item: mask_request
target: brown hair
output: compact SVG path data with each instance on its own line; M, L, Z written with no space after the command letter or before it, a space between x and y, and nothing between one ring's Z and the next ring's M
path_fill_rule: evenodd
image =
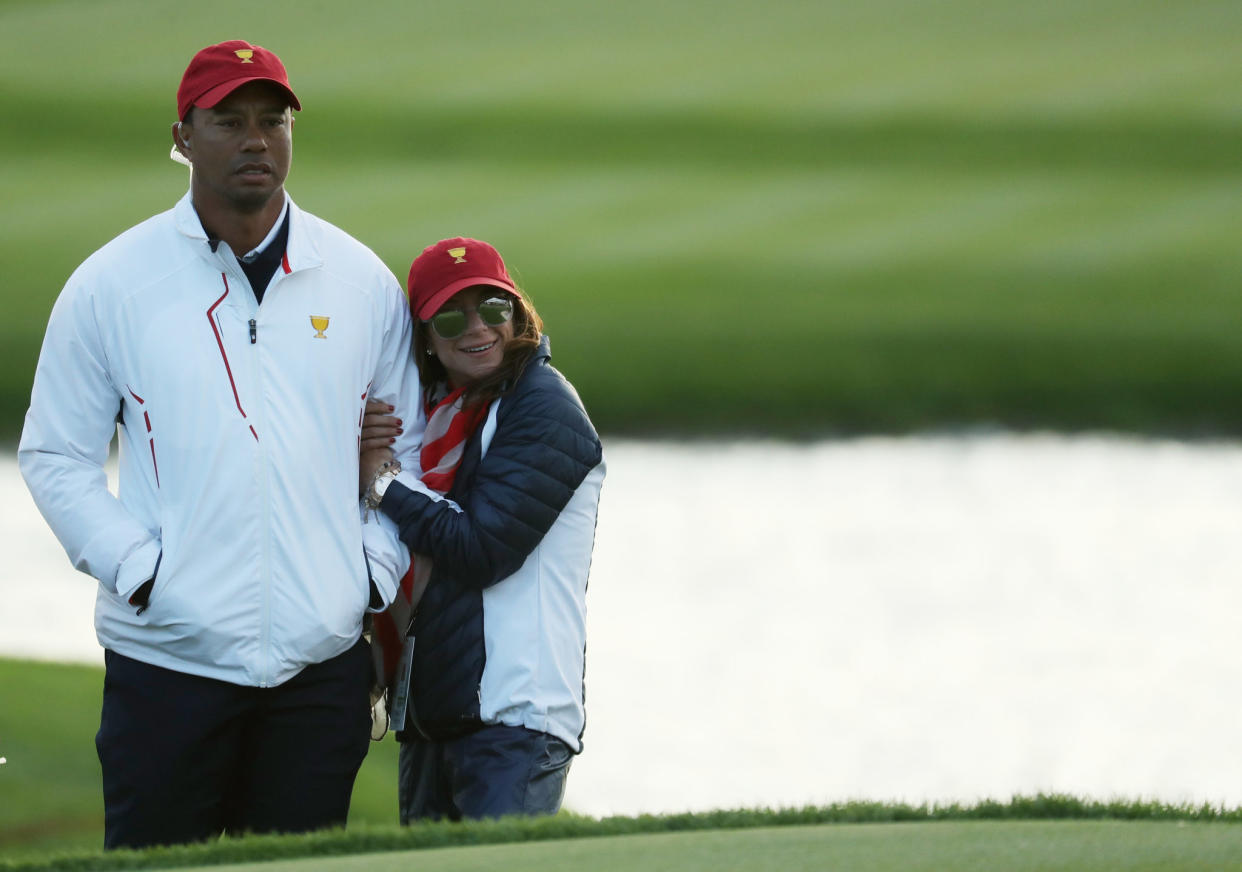
M513 337L506 343L501 363L493 372L467 386L464 405L488 404L502 396L514 386L537 349L543 330L543 323L530 300L520 288L513 293L496 288L488 288L512 297L514 301L513 324ZM438 357L426 353L431 348L428 322L415 318L413 342L416 363L424 390L428 390L439 384L447 381L447 372Z

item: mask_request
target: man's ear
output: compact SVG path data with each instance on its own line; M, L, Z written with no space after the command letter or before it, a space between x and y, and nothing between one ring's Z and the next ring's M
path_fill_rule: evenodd
M171 126L171 131L175 149L184 157L188 160L191 158L191 149L189 132L192 128L188 124L178 121Z

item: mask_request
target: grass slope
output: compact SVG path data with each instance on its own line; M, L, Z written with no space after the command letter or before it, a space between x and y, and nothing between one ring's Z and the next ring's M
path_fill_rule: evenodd
M8 120L0 134L0 263L6 276L7 316L0 323L0 438L16 436L44 321L63 280L88 253L129 225L168 206L185 188L185 171L165 159L175 79L196 47L239 30L282 52L303 102L291 191L299 202L369 242L400 277L423 244L457 232L491 239L504 251L546 316L558 363L573 379L603 431L634 433L760 432L799 435L976 424L1242 433L1242 352L1228 320L1242 268L1234 231L1242 217L1242 114L1235 99L1242 17L1226 0L1018 4L969 0L886 0L868 4L715 2L547 3L534 10L477 0L449 14L418 3L370 2L343 16L330 4L249 6L228 0L200 10L164 2L57 2L1 4L0 107ZM74 46L74 64L48 69L49 46Z
M785 872L820 872L825 869L847 869L856 872L991 872L1000 868L1012 872L1160 870L1199 872L1233 870L1242 851L1242 829L1235 827L1180 826L1168 823L985 823L824 826L617 837L517 845L470 847L430 851L245 864L229 867L240 872L320 872L358 870L373 872L404 872L412 868L430 872L503 868L509 872L575 872L586 869L602 872L648 872L653 869L698 872L781 870Z
M594 821L586 819L506 820L461 824L435 823L404 829L233 839L213 844L106 853L49 855L0 862L2 872L74 872L78 870L199 869L277 870L404 869L450 870L502 867L510 869L621 869L734 870L847 868L861 870L981 869L1034 870L1210 870L1234 868L1242 845L1242 826L1178 820L1082 819L1089 805L1065 799L1054 803L1066 818L1028 817L1032 803L1017 801L1001 808L1002 819L971 820L981 809L955 809L899 823L892 819L915 812L907 807L874 805L781 812L752 812ZM1164 816L1159 808L1129 809Z

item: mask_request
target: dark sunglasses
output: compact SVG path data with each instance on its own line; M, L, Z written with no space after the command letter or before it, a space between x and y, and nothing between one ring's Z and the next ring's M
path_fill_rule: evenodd
M427 322L438 336L446 341L460 337L467 329L469 311L477 311L481 321L487 326L498 327L510 321L513 314L513 302L510 298L497 296L484 299L474 309L452 308L442 309L430 318Z

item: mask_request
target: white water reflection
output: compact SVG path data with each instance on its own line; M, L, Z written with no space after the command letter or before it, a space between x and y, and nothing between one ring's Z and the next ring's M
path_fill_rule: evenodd
M965 801L1041 791L1242 805L1242 760L1232 731L1242 715L1238 689L1242 684L1242 445L995 435L957 438L861 439L808 445L607 442L609 460L590 593L586 753L574 763L566 805L593 814L820 803L856 798ZM73 571L33 508L10 458L0 466L0 517L9 569L0 587L0 653L101 662L91 628L92 582Z

